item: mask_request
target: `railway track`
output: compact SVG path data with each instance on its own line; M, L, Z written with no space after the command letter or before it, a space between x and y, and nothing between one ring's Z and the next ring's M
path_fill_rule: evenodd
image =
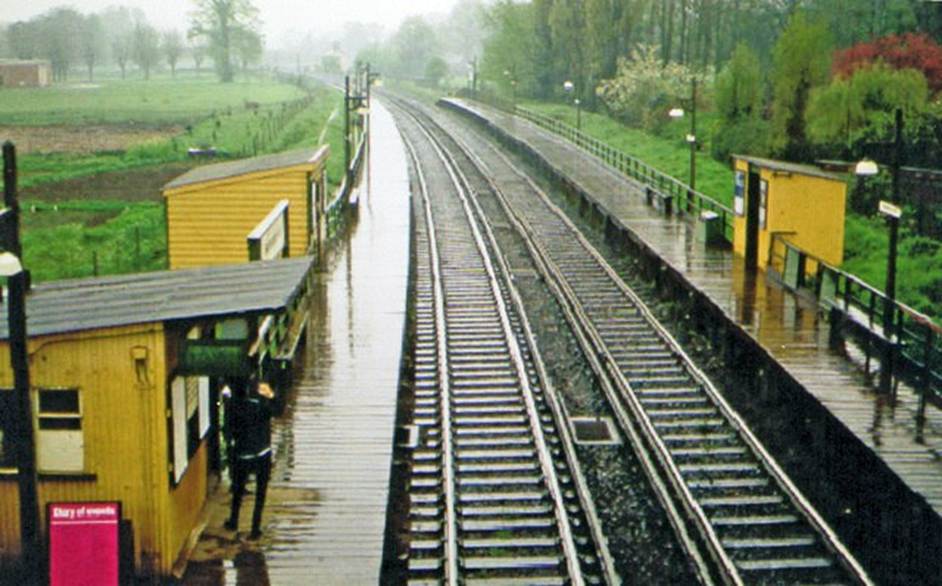
M425 114L417 114L427 132L434 135L453 164L467 179L472 196L490 194L497 198L507 217L526 241L537 267L554 292L606 392L622 431L631 441L703 583L752 584L871 584L865 571L711 383L657 319L562 212L531 179L489 141L463 133L473 148Z
M525 318L521 318L501 259L492 260L493 243L467 200L467 185L459 170L426 130L415 124L403 133L414 167L418 189L416 306L414 423L418 431L409 481L409 546L406 579L409 583L592 584L614 582L610 559L596 541L600 535L590 503L585 505L586 490L574 458L568 429L556 427L561 418L558 406L544 389L542 371Z

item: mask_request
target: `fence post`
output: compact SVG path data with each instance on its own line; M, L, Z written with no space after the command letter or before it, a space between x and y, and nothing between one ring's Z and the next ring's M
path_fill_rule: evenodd
M932 352L934 340L933 328L926 326L927 331L925 341L921 386L917 415L917 422L921 424L925 421L925 415L927 399L927 395L931 392L932 368Z

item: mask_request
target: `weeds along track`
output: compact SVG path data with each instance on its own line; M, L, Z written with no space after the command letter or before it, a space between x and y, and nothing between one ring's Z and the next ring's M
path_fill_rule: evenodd
M460 171L497 198L505 214L526 242L537 268L553 290L602 385L621 429L636 450L685 550L704 583L749 584L870 584L865 571L707 378L637 296L537 185L490 141L436 113L416 114L451 154Z
M408 583L591 584L614 582L608 556L596 543L600 533L575 461L571 439L551 394L544 388L541 366L525 319L521 318L505 265L493 249L494 241L469 200L467 182L455 163L420 122L399 110L400 125L415 171L417 207L416 244L415 424L417 431L408 486Z

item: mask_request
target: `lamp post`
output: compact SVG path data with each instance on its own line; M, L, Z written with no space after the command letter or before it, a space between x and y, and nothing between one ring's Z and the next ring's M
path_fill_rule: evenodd
M8 327L11 366L13 371L15 402L15 429L11 430L15 438L20 520L21 556L26 577L39 578L40 570L39 512L37 490L35 446L30 388L25 305L25 298L29 285L29 274L23 268L19 259L22 255L19 237L19 207L16 190L17 174L15 148L9 140L3 145L4 177L4 197L5 209L2 216L2 231L0 235L0 244L6 252L0 253L0 277L6 277L9 292Z
M572 100L576 110L576 126L577 130L581 130L581 101L577 96ZM573 95L575 91L575 84L570 80L566 80L563 84L563 88L566 93L570 95Z
M886 341L878 388L883 392L890 392L892 388L892 380L895 358L894 325L896 312L896 284L898 237L899 226L902 210L895 202L899 202L899 178L902 154L903 113L901 108L897 108L895 114L895 130L892 168L892 202L880 200L878 212L887 219L889 234L885 290L886 300L884 304L883 321L883 331ZM863 159L855 167L855 174L860 177L875 176L879 171L879 166L873 160Z
M697 149L696 126L697 81L695 75L691 79L691 92L690 105L691 121L690 130L685 139L690 146L689 181L690 191L696 191L696 153ZM683 108L676 107L669 110L669 117L676 119L682 118L685 114Z
M511 88L512 100L512 110L515 111L516 107L516 91L517 81L515 72L516 68L515 64L512 64L510 69L503 70L504 76L508 78L508 81Z

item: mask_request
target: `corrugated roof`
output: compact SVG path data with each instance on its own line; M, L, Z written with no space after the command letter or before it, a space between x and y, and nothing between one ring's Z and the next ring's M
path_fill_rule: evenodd
M837 174L831 173L814 166L787 162L749 156L733 154L732 158L743 160L756 166L786 173L792 173L822 178L840 182L846 182L845 178Z
M298 258L191 269L59 281L35 285L27 296L27 329L29 337L128 325L217 316L273 312L285 308L298 293L305 277L314 261L313 257ZM4 303L0 310L0 339L8 338L7 311Z
M316 162L327 153L328 147L322 146L317 148L308 148L214 164L205 165L195 168L176 178L164 186L165 190L172 189L194 184L225 179L264 171Z

